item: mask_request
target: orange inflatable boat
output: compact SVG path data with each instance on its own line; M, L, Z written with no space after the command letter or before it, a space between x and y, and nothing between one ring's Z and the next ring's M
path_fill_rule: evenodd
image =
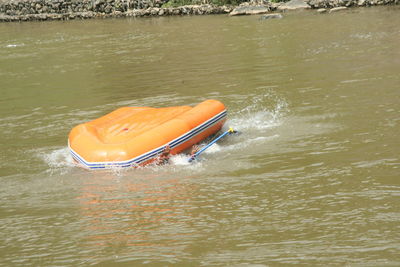
M207 100L194 107L184 106L161 108L139 107L123 107L95 120L78 125L71 130L68 140L69 149L75 161L85 168L94 169L100 169L116 167L134 167L147 164L157 159L168 145L171 149L171 154L176 154L188 148L220 130L226 119L227 112L224 105L216 100Z

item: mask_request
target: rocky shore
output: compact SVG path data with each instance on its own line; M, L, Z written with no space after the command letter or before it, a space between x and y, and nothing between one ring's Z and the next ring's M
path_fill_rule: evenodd
M183 15L195 15L218 14L243 15L265 14L280 11L284 11L300 9L318 9L320 13L330 9L341 7L368 6L398 4L400 0L292 0L288 2L282 2L276 3L265 0L242 3L240 6L219 6L207 4L199 5L189 5L177 7L164 7L169 0L0 0L0 22L24 21L39 20L60 20L121 17L141 17L160 16Z
M16 0L4 1L0 0L0 21L19 21L42 20L59 20L82 19L96 18L119 17L134 17L157 16L184 15L192 15L215 14L229 13L232 9L232 7L206 5L190 5L178 7L170 7L164 8L160 7L168 0L156 0L152 1L140 0Z

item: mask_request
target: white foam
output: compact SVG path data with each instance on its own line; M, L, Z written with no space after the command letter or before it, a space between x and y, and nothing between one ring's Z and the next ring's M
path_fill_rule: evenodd
M6 45L6 48L11 48L24 46L26 44L21 43L23 44L10 44Z
M191 164L189 162L190 157L188 155L184 154L179 154L172 156L170 159L170 163L174 165L183 166Z
M206 154L213 154L221 151L221 146L219 144L215 143L212 145L203 152Z
M54 150L49 153L44 153L42 157L45 162L51 167L49 168L60 168L76 166L69 152L68 146L63 148Z

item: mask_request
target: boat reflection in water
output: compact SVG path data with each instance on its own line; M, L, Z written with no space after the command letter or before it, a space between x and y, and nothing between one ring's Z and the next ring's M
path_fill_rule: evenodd
M82 178L82 189L78 199L81 206L81 216L80 220L83 238L82 243L87 249L97 252L103 248L108 251L113 250L118 256L127 260L139 259L144 256L158 255L163 254L167 257L172 254L171 245L175 246L173 256L179 254L176 248L195 237L196 233L191 225L195 211L184 207L193 207L193 204L188 204L192 199L193 193L197 190L197 186L186 182L186 178L172 178L174 175L161 176L154 171L148 172L149 168L144 168L148 170L137 169L133 172L125 172L126 176L121 177L109 172L97 172ZM162 166L153 168L166 168Z

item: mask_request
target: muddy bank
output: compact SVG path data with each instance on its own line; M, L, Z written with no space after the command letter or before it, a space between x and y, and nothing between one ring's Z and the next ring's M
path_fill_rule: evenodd
M277 11L283 11L308 8L316 9L342 7L368 6L398 4L400 0L298 0L294 0L284 3L274 3L263 0L255 2L244 3L239 6L218 6L206 4L202 5L189 5L177 7L163 7L169 0L12 0L0 1L0 22L22 21L43 20L60 20L121 17L145 17L156 16L189 15L224 14L237 15L241 15L264 14Z

